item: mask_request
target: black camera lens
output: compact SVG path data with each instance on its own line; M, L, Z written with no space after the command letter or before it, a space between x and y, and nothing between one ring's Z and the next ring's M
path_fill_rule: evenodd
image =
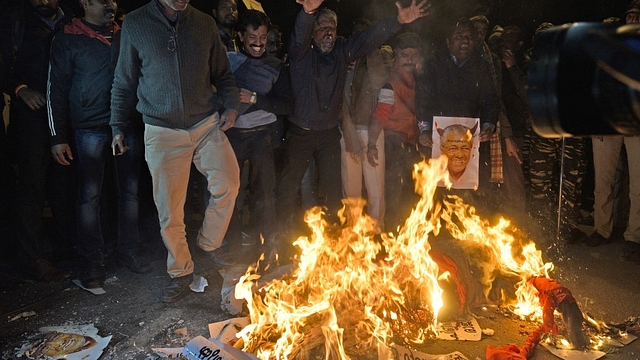
M626 25L619 27L610 24L592 23L576 23L548 29L538 34L528 71L528 98L533 121L532 126L539 135L549 137L599 135L611 135L615 134L636 135L640 134L640 103L638 103L640 85L640 37L637 26Z

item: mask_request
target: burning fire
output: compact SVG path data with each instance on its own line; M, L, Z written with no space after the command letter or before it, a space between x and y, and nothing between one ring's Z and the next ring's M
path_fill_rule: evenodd
M247 300L251 324L240 333L245 351L264 359L300 359L323 348L326 359L343 359L376 354L378 347L389 347L393 342L420 343L436 334L439 312L443 305L443 291L438 283L444 275L430 255L429 234L439 234L441 219L453 237L463 242L472 242L487 249L495 270L487 272L481 281L488 293L497 272L518 278L516 312L522 316L541 318L542 314L535 288L526 281L532 277L546 277L553 267L551 263L544 263L534 244L515 237L507 220L502 219L494 227L475 214L475 210L457 197L448 197L443 206L433 201L438 182L442 181L449 186L445 157L416 164L414 168L415 190L422 197L397 235L383 234L381 242L374 239L376 222L363 213L364 200L348 199L340 215L344 225L339 229L331 228L323 218L321 209L315 208L307 212L305 220L312 231L311 236L298 238L294 243L302 252L296 267L289 276L271 281L255 292L255 283L261 277L251 268L236 286L236 298Z

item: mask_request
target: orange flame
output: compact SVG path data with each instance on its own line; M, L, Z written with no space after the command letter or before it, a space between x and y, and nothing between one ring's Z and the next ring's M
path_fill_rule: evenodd
M313 233L308 237L300 237L293 243L302 251L296 267L289 276L271 281L255 293L255 283L259 277L251 267L236 287L236 298L246 299L252 323L241 332L245 350L263 359L291 359L306 351L324 345L325 359L349 359L351 355L360 355L377 348L391 345L394 338L417 344L435 334L443 291L438 284L439 268L429 255L428 233L439 234L441 218L449 231L457 240L477 242L492 250L500 271L520 277L518 299L536 310L535 289L528 289L526 279L531 276L546 276L553 265L542 261L540 253L533 243L522 244L506 231L510 223L503 219L495 226L490 226L476 215L474 209L455 197L444 203L444 209L433 200L439 180L450 186L446 168L446 157L414 165L415 190L421 197L411 214L396 236L383 233L381 242L373 240L377 223L363 212L364 201L360 199L346 199L340 215L343 225L339 230L329 227L320 208L313 208L306 213L305 220ZM530 314L531 310L522 305L522 313ZM383 260L378 257L382 249L387 254ZM459 221L458 226L451 220L455 216Z

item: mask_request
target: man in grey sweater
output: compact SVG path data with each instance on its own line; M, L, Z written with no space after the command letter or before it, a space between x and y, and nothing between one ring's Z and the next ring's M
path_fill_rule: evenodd
M113 131L112 150L116 156L128 150L123 135L123 129L134 107L142 114L145 125L145 156L153 181L153 194L158 213L163 241L168 250L167 271L172 279L163 291L162 302L174 302L186 294L192 281L194 265L186 239L183 207L185 202L191 162L206 176L210 195L203 223L198 235L198 246L213 262L222 267L232 265L234 260L220 248L230 220L239 188L239 168L232 148L224 132L235 124L239 102L238 91L214 19L190 6L187 0L151 0L148 4L128 14L123 24L119 57L112 90L112 112L110 124Z

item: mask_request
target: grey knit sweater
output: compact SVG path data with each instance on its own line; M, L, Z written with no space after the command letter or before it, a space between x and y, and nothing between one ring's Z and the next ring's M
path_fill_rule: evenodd
M190 6L179 14L175 26L171 24L160 9L156 0L152 0L146 5L126 15L122 28L120 49L111 96L111 122L114 136L121 133L134 106L143 116L143 122L152 125L177 129L186 129L222 108L238 111L239 104L238 91L230 67L225 48L220 39L216 25L212 17Z

